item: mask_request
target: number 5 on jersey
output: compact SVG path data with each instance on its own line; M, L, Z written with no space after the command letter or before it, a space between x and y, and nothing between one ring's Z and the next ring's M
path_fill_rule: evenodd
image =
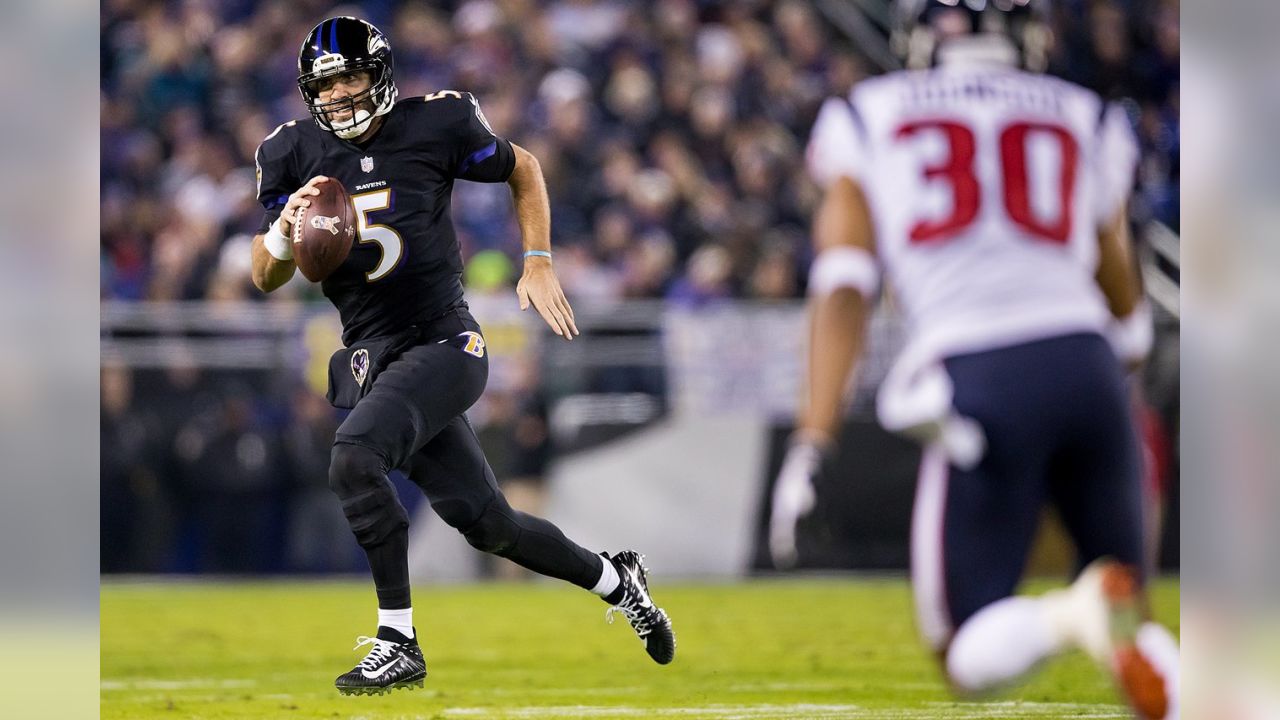
M381 251L381 256L376 266L366 274L366 282L373 282L383 279L394 270L402 258L404 245L403 240L399 234L389 226L371 223L368 215L372 213L391 209L393 200L392 190L384 189L376 191L363 193L352 196L352 202L357 213L359 244L374 243L378 245Z

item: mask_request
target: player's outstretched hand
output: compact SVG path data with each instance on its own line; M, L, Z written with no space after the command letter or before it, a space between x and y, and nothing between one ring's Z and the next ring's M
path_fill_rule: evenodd
M527 310L531 304L556 334L568 340L579 334L574 319L574 314L563 292L550 262L534 261L526 262L523 274L516 287L521 310Z
M797 561L796 528L799 520L809 514L815 506L816 498L814 479L821 467L823 452L816 444L800 440L793 442L785 457L773 490L769 534L770 552L776 568L792 568Z
M288 236L292 236L292 227L298 212L302 209L310 205L310 197L319 195L320 191L316 186L328 180L326 176L319 175L312 178L301 188L290 195L281 214L281 232Z

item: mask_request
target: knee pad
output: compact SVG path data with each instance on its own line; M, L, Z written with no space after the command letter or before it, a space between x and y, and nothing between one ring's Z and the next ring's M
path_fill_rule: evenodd
M520 530L508 505L499 497L488 505L477 520L461 532L469 544L481 551L502 556L511 551L515 546Z
M337 442L332 450L329 480L330 487L338 497L356 540L363 548L378 545L393 533L408 526L407 513L401 504L393 487L386 476L386 464L377 452L362 446Z

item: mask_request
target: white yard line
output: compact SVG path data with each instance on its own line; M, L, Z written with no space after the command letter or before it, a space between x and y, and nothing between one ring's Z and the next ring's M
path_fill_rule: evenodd
M871 708L853 704L780 703L734 704L717 703L698 706L655 708L597 705L449 707L433 711L428 717L463 718L488 718L516 720L619 718L700 718L708 720L884 720L934 720L941 716L956 720L983 720L1003 718L1079 718L1087 720L1122 720L1132 717L1122 706L1108 704L1006 701L981 703L936 701L913 709ZM242 689L258 686L258 681L250 679L191 678L182 680L165 680L133 677L101 680L102 691L161 691ZM596 695L641 692L645 687L594 688L507 688L491 688L488 693L495 696L536 695ZM841 683L779 683L737 684L725 688L730 692L841 689ZM202 694L181 696L184 702L217 702L226 700L226 696ZM285 693L260 694L257 699L282 701L303 697ZM134 701L146 699L167 699L167 694L129 698ZM424 715L398 715L396 720L420 720ZM439 693L427 693L435 702Z
M488 688L483 691L485 695L508 696L547 696L564 695L568 696L591 695L633 694L647 691L652 688L637 686L599 687L579 688L575 687L500 687Z
M474 707L446 708L440 712L446 717L466 718L485 717L518 719L565 718L571 719L592 718L670 717L703 718L710 720L787 720L798 718L809 720L935 720L944 707L946 717L967 720L981 720L989 718L1054 718L1069 717L1096 720L1117 720L1131 717L1121 707L1112 705L1068 703L976 703L957 706L946 703L933 703L931 708L899 710L842 704L772 704L734 705L718 704L695 707L646 708L642 709L612 706L564 706L516 708Z
M100 689L108 691L127 690L173 690L252 687L258 683L254 680L244 679L228 679L194 678L182 680L164 680L148 678L132 678L128 679L103 679L100 683Z
M447 717L561 718L650 717L690 717L713 718L724 720L804 717L816 720L829 718L870 717L864 714L854 715L849 713L866 712L854 705L831 705L798 704L794 705L712 705L697 707L651 708L642 709L613 706L577 706L535 707L500 709L496 708L447 708L442 713Z
M857 686L857 683L845 681L812 681L810 682L779 682L737 683L726 686L724 690L731 693L808 691L842 691ZM940 688L940 683L920 681L919 682L907 681L905 682L879 682L876 687L888 690L932 690Z

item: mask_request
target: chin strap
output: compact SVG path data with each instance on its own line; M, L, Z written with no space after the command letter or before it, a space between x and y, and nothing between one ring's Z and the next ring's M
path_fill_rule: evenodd
M368 130L374 118L387 114L393 107L398 97L398 90L393 84L389 91L381 93L382 100L378 104L372 113L362 108L355 110L352 119L345 121L329 121L328 129L340 138L346 140L351 140L358 137ZM316 122L320 122L319 116Z
M333 128L333 132L339 137L345 140L353 139L364 133L368 128L372 121L374 115L363 109L358 109L351 120L343 122L330 122Z

